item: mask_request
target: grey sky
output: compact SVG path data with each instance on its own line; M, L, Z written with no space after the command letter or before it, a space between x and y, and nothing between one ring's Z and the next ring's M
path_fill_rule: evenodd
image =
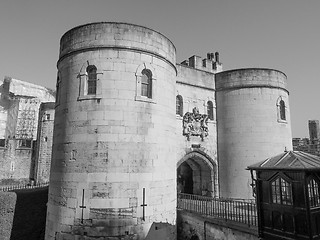
M69 29L82 24L99 21L119 21L137 24L152 28L166 35L175 45L177 49L177 61L180 62L192 55L205 56L207 52L219 51L225 70L248 67L257 67L272 68L285 72L288 77L293 137L301 137L308 136L307 119L320 119L320 110L317 106L320 102L318 69L320 52L320 33L319 29L320 17L320 0L194 0L53 0L2 0L0 4L0 24L1 34L0 45L1 59L0 78L7 76L43 85L54 89L56 80L56 64L58 57L60 37Z

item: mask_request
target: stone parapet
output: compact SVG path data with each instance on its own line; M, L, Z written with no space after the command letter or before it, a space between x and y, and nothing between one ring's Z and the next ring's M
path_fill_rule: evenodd
M60 41L60 50L59 61L71 54L86 51L94 51L100 49L125 50L132 52L143 52L149 55L154 55L167 61L174 66L176 61L176 49L172 42L162 34L149 28L137 25L127 23L105 22L99 22L97 23L92 23L76 27L70 30L63 35Z
M248 68L246 69L238 69L220 72L215 75L216 87L216 91L233 90L231 89L248 88L258 87L271 88L278 88L287 91L287 76L282 72L277 70L262 68Z

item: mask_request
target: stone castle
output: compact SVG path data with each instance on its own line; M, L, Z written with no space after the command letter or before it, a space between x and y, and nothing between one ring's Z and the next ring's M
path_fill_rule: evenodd
M222 71L219 53L208 53L205 59L194 55L180 64L176 64L176 49L173 43L161 33L145 27L124 23L101 22L78 26L65 33L61 38L58 68L53 145L46 230L46 239L103 239L147 239L154 223L161 223L174 226L176 221L176 210L177 192L227 198L252 198L251 176L246 166L292 148L289 104L286 75L278 70L255 68Z
M49 181L53 129L55 93L51 90L44 87L15 79L9 77L5 77L3 83L0 87L0 92L1 96L0 101L0 186L19 184L26 184L32 182L43 183Z

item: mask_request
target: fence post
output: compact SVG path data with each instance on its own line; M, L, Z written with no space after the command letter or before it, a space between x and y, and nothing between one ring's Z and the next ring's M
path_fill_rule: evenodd
M208 200L210 199L205 199L205 214L208 215Z

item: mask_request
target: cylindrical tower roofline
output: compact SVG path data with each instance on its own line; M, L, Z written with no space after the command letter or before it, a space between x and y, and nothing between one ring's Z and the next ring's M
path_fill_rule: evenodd
M287 87L287 78L286 74L280 71L274 69L262 68L245 68L241 69L237 69L220 72L215 75L216 85L216 91L220 91L236 89L247 88L259 87L272 88L276 88L284 90L289 94Z
M68 31L61 37L60 44L60 50L58 63L63 59L73 54L88 51L95 51L100 49L127 50L141 53L142 52L155 56L171 64L175 69L176 59L176 49L172 41L159 32L146 27L128 23L118 22L97 22L78 26Z

